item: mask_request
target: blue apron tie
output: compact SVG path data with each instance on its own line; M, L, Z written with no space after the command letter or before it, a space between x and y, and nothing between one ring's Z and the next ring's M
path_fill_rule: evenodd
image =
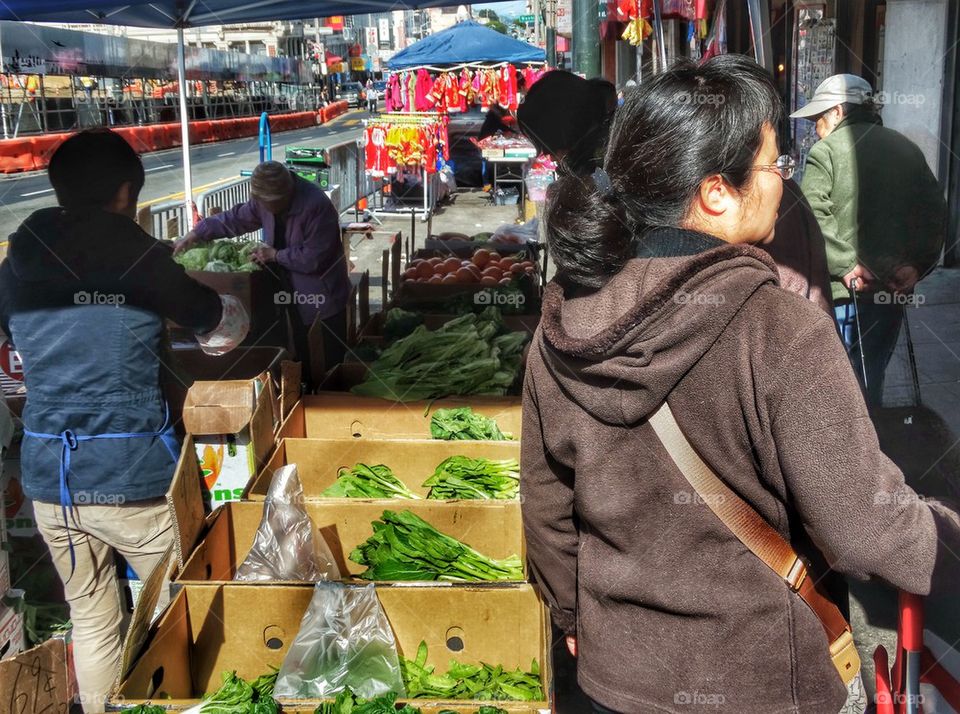
M37 432L24 428L24 435L41 439L57 441L61 442L61 453L59 469L59 491L60 503L67 533L71 565L71 577L75 570L76 558L67 518L68 509L72 509L73 501L68 482L71 460L71 452L77 449L80 442L102 439L159 438L166 448L174 463L179 459L179 445L173 427L169 421L169 406L165 404L164 422L160 430L153 432L138 432L78 435L68 428L59 434L52 434Z

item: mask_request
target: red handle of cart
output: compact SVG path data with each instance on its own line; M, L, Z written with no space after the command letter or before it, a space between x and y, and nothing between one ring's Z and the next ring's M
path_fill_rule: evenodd
M875 666L876 688L876 714L895 714L893 699L893 691L891 685L889 664L887 652L883 646L878 646L875 651L873 657Z
M897 711L901 714L920 714L920 691L921 657L923 650L924 614L922 597L901 591L899 597L899 609L898 644L903 653L902 688L902 698L898 701Z

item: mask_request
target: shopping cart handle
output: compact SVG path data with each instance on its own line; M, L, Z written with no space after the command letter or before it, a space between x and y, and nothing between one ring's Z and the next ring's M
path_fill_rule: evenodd
M873 657L875 666L876 678L876 714L894 714L894 709L893 698L891 689L890 672L887 652L883 646L878 646L875 651Z
M924 621L923 600L921 596L901 591L899 595L901 642L903 649L912 652L921 652L924 646L923 639Z

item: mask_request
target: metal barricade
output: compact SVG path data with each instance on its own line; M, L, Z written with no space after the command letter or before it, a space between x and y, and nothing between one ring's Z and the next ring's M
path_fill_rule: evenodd
M241 177L231 182L203 192L198 197L197 202L201 216L206 217L224 211L249 200L251 181L250 177ZM261 240L262 231L258 230L238 237L237 240Z
M187 224L185 208L183 200L170 201L145 206L138 211L137 220L142 229L154 237L161 240L174 240L186 234L187 230Z
M330 185L340 185L340 199L337 208L341 213L355 208L359 200L375 194L380 188L380 184L365 173L364 166L364 159L362 146L357 139L332 146L326 149L327 161L330 167Z

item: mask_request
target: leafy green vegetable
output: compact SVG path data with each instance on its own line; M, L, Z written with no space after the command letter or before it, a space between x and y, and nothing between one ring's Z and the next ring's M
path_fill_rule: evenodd
M468 406L458 408L438 409L434 414L431 420L430 429L432 438L446 440L509 440L512 436L501 432L495 420L476 413Z
M451 659L446 675L434 674L435 667L426 665L428 650L425 642L421 642L415 660L409 660L401 656L400 661L409 698L462 699L489 701L514 700L519 701L540 701L543 697L538 661L533 660L530 671L525 673L519 668L513 671L505 671L501 665L493 666L483 663L479 665L466 665Z
M189 270L215 272L251 272L259 269L259 265L250 261L251 254L262 244L257 241L240 242L230 239L221 239L204 246L194 247L175 257L175 260Z
M140 704L133 707L125 708L120 711L125 712L128 714L167 714L167 710L160 706L147 704Z
M452 456L443 461L436 469L434 473L422 486L431 488L427 499L482 499L505 500L517 498L519 493L519 464L516 459L494 460L483 458L474 459L463 456Z
M371 365L367 380L351 389L355 395L379 397L401 402L436 398L453 394L504 394L516 381L520 371L524 346L529 338L528 333L509 333L497 336L503 328L502 318L496 308L489 308L479 315L469 314L453 319L433 332L420 325L408 336L389 345Z
M230 265L224 261L218 260L212 260L206 264L203 271L210 272L232 272Z
M523 563L516 554L502 560L488 558L461 542L436 530L433 526L409 511L396 512L385 510L380 520L372 523L374 534L350 554L350 560L368 568L360 577L368 580L385 581L421 580L426 581L494 581L523 579Z
M383 331L384 341L389 343L406 336L410 334L415 328L423 323L423 315L420 313L409 311L399 308L392 308L386 314Z
M354 467L348 469L344 467L339 470L337 481L320 494L325 497L352 498L393 498L420 499L420 496L410 491L400 480L395 477L390 468L382 464L370 466L358 462Z
M222 674L223 683L217 691L204 697L200 707L200 714L278 714L280 710L272 695L278 672L260 676L250 684L238 676L234 670Z
M314 714L421 714L421 710L410 705L406 705L396 710L397 693L392 692L370 699L365 699L355 694L351 689L347 688L337 696L334 701L321 704L315 709Z
M202 271L210 259L209 255L210 251L208 247L201 246L190 249L175 257L176 262L177 262L189 270Z

